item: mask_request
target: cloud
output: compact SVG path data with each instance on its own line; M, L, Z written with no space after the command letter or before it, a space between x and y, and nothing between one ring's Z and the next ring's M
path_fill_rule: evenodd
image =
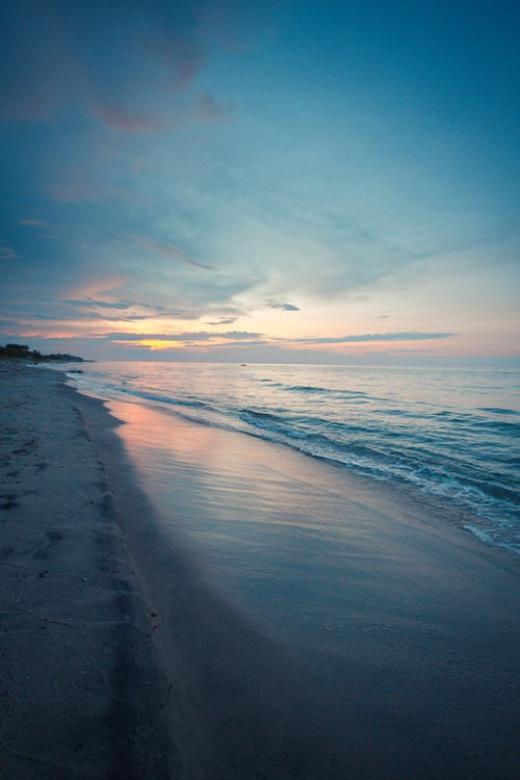
M19 224L24 226L45 228L46 229L50 227L48 223L40 219L34 218L25 218L19 220Z
M171 99L167 101L165 105L159 107L152 113L133 108L129 108L116 102L104 103L92 101L91 106L91 112L105 124L114 129L121 132L139 134L139 133L158 132L183 127L191 121L208 124L227 120L231 114L231 103L218 103L214 96L209 93L203 93L192 102L187 100L186 105L174 105Z
M39 322L49 323L51 327L70 327L81 328L82 335L87 335L90 328L108 322L120 323L125 322L137 322L153 320L189 319L184 312L167 311L158 313L154 312L143 314L131 314L126 312L114 314L101 313L95 310L81 310L70 316L64 316L58 311L52 314L42 312L32 313L23 312L12 315L10 321L13 326L20 327L31 326Z
M101 338L109 339L114 341L137 342L147 341L170 342L206 342L210 343L224 339L245 345L274 342L279 343L312 345L380 342L422 341L447 338L456 334L447 332L443 333L439 332L430 333L412 332L377 334L363 334L338 337L320 337L295 339L273 338L258 332L240 331L233 330L223 332L191 331L172 334L162 333L137 333L115 332L101 334Z
M272 309L277 309L285 311L300 311L299 307L293 304L273 301L272 300L267 302L267 306Z
M232 324L239 318L237 317L224 317L219 320L215 321L209 321L206 323L213 326L226 325Z
M183 319L190 319L189 313L178 311L161 311L157 312L152 312L148 314L126 314L116 318L117 317L110 318L104 317L104 319L111 319L131 322L136 321L141 321L155 319L168 319L172 318Z
M67 295L70 298L82 298L80 299L90 298L97 295L104 295L124 286L127 282L127 276L107 276L99 278L95 277L89 281L84 283L79 287L69 288Z
M18 253L8 244L2 243L0 246L0 261L13 261L19 259Z
M198 35L196 20L194 16L185 18L182 28L175 25L175 13L172 19L168 19L160 15L154 20L144 40L144 48L149 54L158 59L165 69L167 76L167 83L170 88L186 88L206 63L206 53L203 48L203 44ZM197 16L198 4L191 2L191 9Z
M206 92L199 95L195 105L194 114L195 118L200 121L209 123L223 121L229 118L231 111L231 103L219 104L215 98L211 93Z
M0 53L0 69L2 76L0 87L0 116L15 121L50 121L67 105L78 106L112 128L130 133L158 131L181 111L186 120L202 122L218 121L229 114L229 106L219 104L211 94L203 93L194 103L183 99L207 61L209 52L220 44L218 32L202 22L207 9L204 0L190 0L180 3L129 3L125 6L100 0L92 0L88 3L59 3L20 0L7 4L3 14ZM221 14L229 16L234 26L233 12L225 2L216 2Z
M110 302L88 298L83 299L67 299L62 302L68 305L80 307L90 307L114 309L127 309L138 304L131 301L118 301Z
M238 341L252 340L256 342L263 334L254 332L240 331L228 331L220 333L204 331L194 331L192 332L183 332L174 334L156 333L119 333L117 332L102 334L106 338L119 341L175 341L181 342L202 341L209 341L223 338Z
M142 321L152 319L181 318L189 318L189 313L179 310L171 310L159 304L153 305L130 300L107 301L89 298L82 299L65 299L61 303L80 309L80 316L89 319L100 319L112 321ZM122 312L114 316L106 315L104 311ZM136 312L129 312L130 309L141 309L146 311ZM78 318L76 311L72 319ZM53 319L57 319L56 315Z
M93 104L92 109L93 113L108 125L116 130L133 133L140 133L160 130L164 127L164 123L158 119L145 113L133 112L123 107L113 104L109 105Z
M261 338L256 339L246 340L226 341L225 343L215 344L211 344L211 352L214 353L230 348L234 349L237 348L252 347L256 348L256 347L269 344L268 340Z
M143 248L152 253L158 254L169 259L182 263L186 265L207 270L214 270L214 266L200 262L188 256L184 250L173 243L167 242L162 242L151 239L139 238L138 242Z
M311 344L329 344L352 343L385 342L414 341L432 340L448 338L457 335L452 332L396 332L394 333L372 334L359 334L340 337L323 337L292 339L290 340L294 343Z

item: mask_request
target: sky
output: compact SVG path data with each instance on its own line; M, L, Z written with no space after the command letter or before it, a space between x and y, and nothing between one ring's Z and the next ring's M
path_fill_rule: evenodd
M0 26L0 342L26 343L44 351L72 352L92 359L229 361L406 365L520 366L519 290L520 176L520 5L502 0L465 2L268 0L262 2L94 0L2 0Z

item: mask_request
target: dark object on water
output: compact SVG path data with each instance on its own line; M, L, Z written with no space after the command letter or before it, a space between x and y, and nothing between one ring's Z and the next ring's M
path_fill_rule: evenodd
M82 369L71 369L67 372L70 373L76 374L80 374L84 373Z
M239 364L243 367L248 365L246 363L243 363Z

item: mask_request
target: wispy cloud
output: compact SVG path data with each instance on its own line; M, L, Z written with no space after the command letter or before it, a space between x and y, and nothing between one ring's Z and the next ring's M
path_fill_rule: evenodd
M195 103L194 114L195 118L202 122L210 123L227 120L231 114L231 103L219 103L211 93L205 92L200 95Z
M229 325L234 323L238 318L236 317L225 317L215 321L208 321L207 324L210 325L214 326Z
M13 261L19 259L19 255L14 249L14 248L7 244L3 243L4 244L0 244L0 261Z
M104 338L108 338L118 341L156 341L179 342L208 341L224 339L228 339L236 341L253 340L260 338L263 334L254 332L240 331L228 331L220 333L204 331L193 331L173 334L157 333L136 333L114 332L103 334Z
M159 304L151 305L142 302L127 300L108 301L90 298L66 299L61 302L67 306L80 310L74 313L73 319L79 316L89 319L100 319L112 321L143 321L152 319L187 318L187 313L181 310L173 310Z
M181 248L175 244L169 242L165 242L144 238L138 238L139 245L147 251L156 254L158 254L171 260L190 266L206 270L214 270L214 266L196 260L191 257Z
M161 63L167 74L170 88L184 89L191 84L195 76L200 72L206 61L206 53L198 34L198 30L193 17L183 25L182 33L175 25L175 18L169 19L158 14L144 39L144 50L150 55ZM197 12L199 3L193 2L191 11Z
M294 304L282 302L278 302L271 300L267 302L267 306L272 309L276 309L290 312L295 311L300 311L300 308Z
M418 341L444 339L457 335L453 332L394 332L396 333L357 334L338 337L321 337L292 339L292 343L313 344L331 344L354 343L383 342Z
M114 296L117 294L115 291L126 286L128 280L126 276L117 275L109 276L102 276L94 275L90 280L79 285L68 289L65 294L68 299L89 299L93 298L97 299L98 296Z
M50 227L48 223L43 220L36 218L24 218L19 220L19 224L23 226L32 227L37 227L46 229Z
M90 298L86 298L82 299L66 299L62 302L70 306L75 306L83 308L89 307L113 309L127 309L138 304L132 301L110 301L98 300Z
M95 103L92 106L92 112L108 125L116 130L133 133L141 133L145 132L156 131L164 127L164 123L157 118L148 114L140 112L133 112L125 107L114 104L106 105Z

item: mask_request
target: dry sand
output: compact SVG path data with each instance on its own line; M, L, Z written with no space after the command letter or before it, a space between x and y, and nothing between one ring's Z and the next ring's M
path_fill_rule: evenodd
M1 623L0 684L2 704L0 718L0 777L5 778L158 778L170 776L169 749L161 723L161 696L164 689L151 639L153 619L137 585L111 507L103 466L89 440L75 394L64 385L60 373L0 364L1 419L0 480L0 533Z

